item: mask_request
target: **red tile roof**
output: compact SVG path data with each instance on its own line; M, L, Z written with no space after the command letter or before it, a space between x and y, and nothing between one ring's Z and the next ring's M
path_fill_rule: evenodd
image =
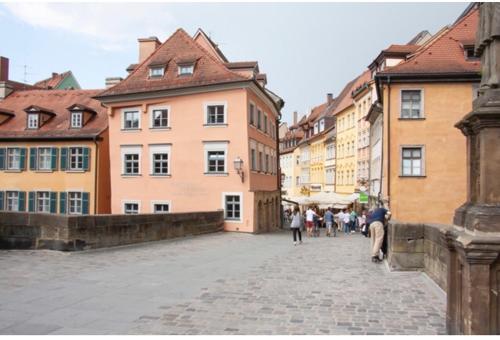
M402 45L392 44L394 45L390 45L387 49L383 50L383 52L390 53L400 53L404 54L416 52L415 51L421 46L417 45Z
M216 58L197 43L183 30L183 29L179 29L171 36L150 56L139 65L135 69L126 79L114 86L103 91L99 96L106 96L174 89L189 87L209 85L242 81L249 81L249 79L232 71L225 66L225 64ZM176 63L187 58L193 58L194 56L197 60L192 76L178 76ZM167 64L164 76L158 79L149 79L149 64Z
M37 82L33 85L37 87L44 89L53 89L57 87L66 77L70 75L71 71L67 71L59 74L54 72L51 77Z
M24 91L16 91L0 102L0 111L10 111L16 115L4 123L0 125L0 138L31 138L90 137L98 135L107 128L107 112L100 102L91 98L103 90L28 90ZM41 107L56 114L37 130L26 130L27 114L24 110L31 106ZM92 119L79 129L70 129L70 112L68 108L75 104L90 108L96 112Z
M338 102L331 114L335 115L341 112L354 103L353 99L351 95L352 91L371 79L371 70L366 70L360 75L348 83L344 88L341 93L338 97Z
M389 68L379 73L382 77L385 74L437 74L460 73L478 73L480 69L480 64L479 60L466 60L462 42L469 42L475 39L479 16L479 9L474 9L455 24L447 31L438 38L426 45L418 51L409 59L395 66Z

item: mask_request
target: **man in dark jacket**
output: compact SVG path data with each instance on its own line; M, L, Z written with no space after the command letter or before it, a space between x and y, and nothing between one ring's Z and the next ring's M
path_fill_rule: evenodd
M378 263L382 261L377 257L382 246L384 238L384 225L387 218L387 221L390 217L390 212L388 209L381 207L374 209L369 218L369 226L371 241L371 250L372 262Z

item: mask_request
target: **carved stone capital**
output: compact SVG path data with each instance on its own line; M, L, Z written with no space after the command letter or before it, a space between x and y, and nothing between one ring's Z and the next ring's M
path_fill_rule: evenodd
M473 104L474 109L454 126L460 129L465 136L470 136L474 134L478 134L483 128L496 128L500 129L500 89L489 89L483 92L485 93L476 99Z

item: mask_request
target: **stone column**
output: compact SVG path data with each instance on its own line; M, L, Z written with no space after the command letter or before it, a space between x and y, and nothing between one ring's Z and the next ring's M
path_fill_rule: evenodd
M457 209L454 218L455 230L449 234L450 258L448 265L448 287L447 326L449 334L500 334L500 291L500 266L499 262L500 244L500 67L500 55L500 3L481 3L480 8L480 21L476 44L476 54L481 57L482 77L480 95L473 103L473 111L456 124L467 138L468 184L467 202Z

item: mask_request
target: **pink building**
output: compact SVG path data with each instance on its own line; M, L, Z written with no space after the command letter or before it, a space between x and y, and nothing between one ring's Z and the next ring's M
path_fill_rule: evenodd
M163 43L156 38L139 39L139 63L130 65L128 77L100 94L97 98L108 107L109 121L112 197L112 213L156 213L224 210L226 231L263 232L276 228L279 222L280 193L279 189L277 140L280 110L285 102L266 88L266 75L259 73L258 62L229 62L213 41L201 29L192 38L184 30L179 29Z

